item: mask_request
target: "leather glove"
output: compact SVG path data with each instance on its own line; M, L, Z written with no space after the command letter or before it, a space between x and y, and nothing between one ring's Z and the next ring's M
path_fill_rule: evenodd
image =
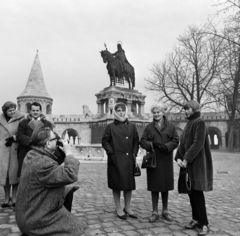
M10 137L4 140L6 140L5 146L10 147L14 141L13 135L12 137Z
M159 143L153 143L153 146L160 150L160 151L164 152L168 152L168 150L167 146Z

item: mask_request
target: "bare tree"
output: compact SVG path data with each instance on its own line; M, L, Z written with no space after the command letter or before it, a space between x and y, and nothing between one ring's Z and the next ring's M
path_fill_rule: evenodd
M214 83L214 87L210 92L217 102L224 107L229 117L228 128L228 150L233 152L234 130L234 125L237 121L236 120L236 114L240 112L238 103L240 98L240 46L232 41L239 42L239 38L234 32L230 33L225 30L223 32L225 33L224 37L229 40L224 41L225 45L223 53L223 66L220 74L217 79Z
M200 103L202 107L208 107L215 102L208 92L211 90L213 81L219 73L222 56L221 58L222 48L222 39L213 35L209 35L202 33L203 30L196 27L197 26L192 26L182 35L178 39L179 45L174 50L174 51L166 56L165 60L157 64L153 64L151 70L153 77L145 79L147 83L146 88L148 90L157 92L159 100L176 109L181 109L182 106L186 101L194 99Z
M225 45L223 53L223 59L224 63L220 74L215 82L215 87L210 92L211 96L218 102L218 104L224 107L229 117L228 128L228 150L233 152L234 130L234 125L237 121L236 120L236 114L239 113L239 106L238 106L240 95L240 0L221 0L215 5L221 8L217 11L216 16L222 15L222 12L226 16L223 20L224 27L219 29L215 25L211 19L209 22L207 28L209 29L204 32L206 33L223 39Z
M240 43L238 39L240 36L240 1L238 0L218 0L218 3L214 5L221 8L218 10L214 17L210 19L206 25L206 29L205 33L214 35L223 39L239 46L240 46ZM213 23L222 14L227 14L224 16L226 16L221 23L225 26L220 28L219 30L215 23ZM237 38L235 37L233 38L226 36L230 33L233 33L239 37Z

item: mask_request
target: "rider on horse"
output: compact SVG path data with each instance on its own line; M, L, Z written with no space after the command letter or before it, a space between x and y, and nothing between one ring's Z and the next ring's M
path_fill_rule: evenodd
M129 72L128 70L128 66L125 65L127 64L133 69L134 69L133 67L128 61L126 57L125 52L122 47L121 43L118 42L117 46L118 50L114 53L111 55L115 56L115 58L119 60L121 68L121 71L122 73L127 72L125 73Z

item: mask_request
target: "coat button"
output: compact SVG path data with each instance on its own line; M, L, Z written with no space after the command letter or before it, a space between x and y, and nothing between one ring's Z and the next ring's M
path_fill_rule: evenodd
M128 155L128 153L125 154Z

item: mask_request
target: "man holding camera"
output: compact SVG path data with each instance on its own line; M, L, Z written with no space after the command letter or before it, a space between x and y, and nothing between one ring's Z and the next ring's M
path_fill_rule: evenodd
M77 182L78 176L78 172L80 163L73 155L69 144L63 140L61 140L63 146L60 146L56 143L60 140L49 127L43 127L34 131L32 137L32 150L27 153L23 163L16 205L16 221L22 233L28 235L50 235L55 236L68 235L77 236L82 235L85 227L84 223L80 222L77 217L76 217L69 212L64 205L65 196L73 189L65 186ZM60 165L57 158L53 153L58 147L64 152L66 156L63 163Z

